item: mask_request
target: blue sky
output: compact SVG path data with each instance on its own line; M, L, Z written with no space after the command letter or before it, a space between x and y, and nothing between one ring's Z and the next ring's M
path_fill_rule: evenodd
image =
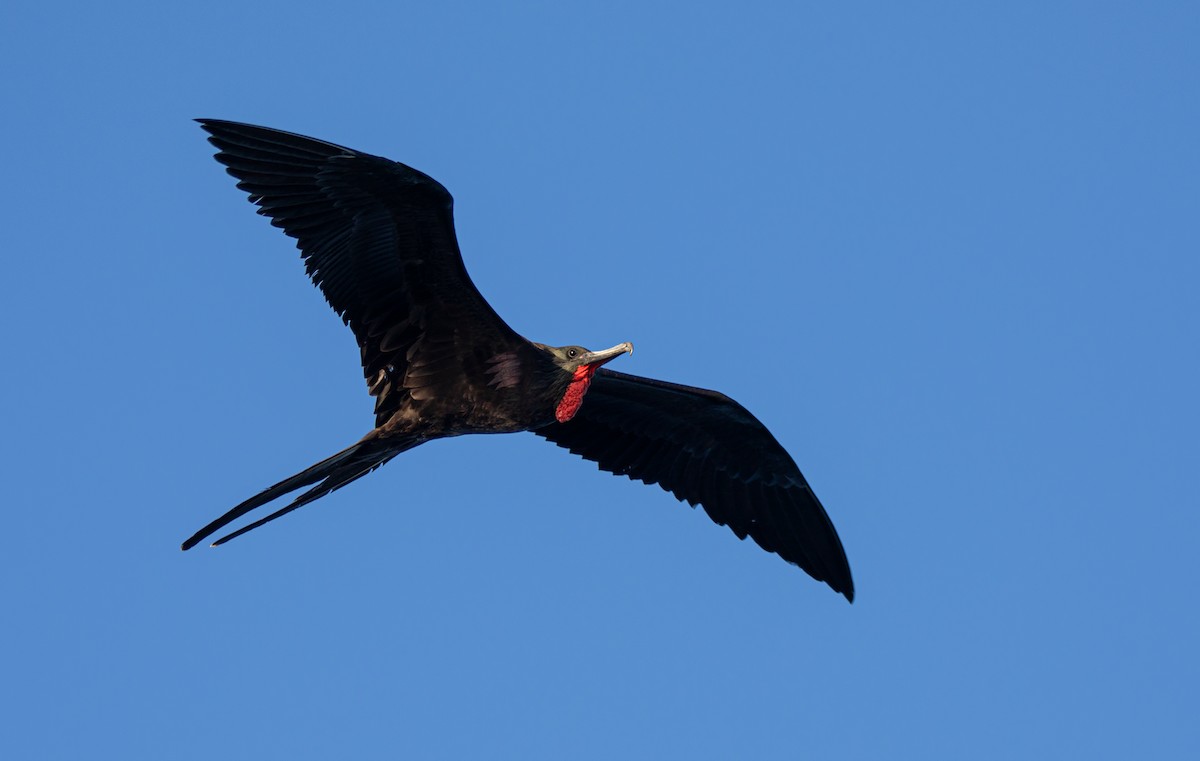
M1192 3L917 3L448 3L60 4L16 1L8 8L0 55L3 145L2 470L9 542L1 556L0 755L9 758L834 758L1193 757L1200 742L1197 589L1200 281L1200 10ZM292 242L259 218L216 163L193 116L262 122L404 161L440 179L455 196L460 243L474 281L512 326L535 340L602 347L630 339L639 349L616 369L723 390L757 413L795 457L827 507L847 548L860 596L854 605L655 489L611 477L528 434L441 441L408 453L353 486L221 549L179 553L179 541L236 502L358 439L372 424L353 339L307 281Z

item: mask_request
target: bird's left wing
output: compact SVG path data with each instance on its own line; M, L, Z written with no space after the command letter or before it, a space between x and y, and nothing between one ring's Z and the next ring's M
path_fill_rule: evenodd
M439 182L412 167L377 156L289 132L224 120L200 119L220 160L263 215L296 240L310 277L358 339L368 391L376 398L377 425L381 425L409 398L424 398L466 377L487 378L487 360L499 356L534 362L539 354L495 313L473 284L462 261L454 229L452 196Z
M752 537L761 547L782 557L853 601L854 587L846 555L832 522L792 458L762 423L735 401L717 392L659 381L602 369L598 372L577 415L567 423L557 423L534 431L539 435L599 465L602 470L659 486L692 505L700 504L716 523L729 526L739 538Z

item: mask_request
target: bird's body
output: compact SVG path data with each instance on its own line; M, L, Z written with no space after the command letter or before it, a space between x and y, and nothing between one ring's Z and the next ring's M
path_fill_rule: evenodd
M598 463L602 469L661 486L692 505L701 504L716 522L782 556L852 600L853 584L845 555L831 522L792 459L757 419L723 394L599 369L633 347L628 342L595 353L577 346L553 347L525 340L502 321L470 281L456 244L450 195L437 181L403 164L306 137L267 128L215 120L199 120L218 150L217 157L272 222L296 239L310 276L358 339L368 391L375 399L375 428L355 444L238 505L184 542L185 550L258 507L306 486L308 490L287 506L216 541L217 545L312 501L368 473L404 451L434 439L465 434L531 431Z

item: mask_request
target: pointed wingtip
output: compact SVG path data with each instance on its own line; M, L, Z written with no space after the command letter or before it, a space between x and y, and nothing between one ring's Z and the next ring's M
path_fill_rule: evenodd
M825 581L833 590L844 597L850 604L854 603L856 592L853 580L849 575L848 568L844 579L837 579L836 584L828 580Z

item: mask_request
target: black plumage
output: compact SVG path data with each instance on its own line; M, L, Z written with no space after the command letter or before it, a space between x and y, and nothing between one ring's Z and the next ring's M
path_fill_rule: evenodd
M182 543L185 550L257 508L300 488L310 488L285 507L216 541L222 543L316 499L368 473L400 453L433 439L461 434L532 431L612 472L664 488L689 504L702 506L712 519L809 573L852 601L855 592L848 564L834 526L793 460L768 430L738 403L720 393L609 371L600 366L633 349L627 342L596 353L576 346L552 347L526 340L506 325L475 288L464 267L455 236L451 195L437 181L403 164L287 132L238 123L199 119L221 162L263 214L297 241L309 275L357 338L369 393L375 397L376 427L357 443L238 505Z

